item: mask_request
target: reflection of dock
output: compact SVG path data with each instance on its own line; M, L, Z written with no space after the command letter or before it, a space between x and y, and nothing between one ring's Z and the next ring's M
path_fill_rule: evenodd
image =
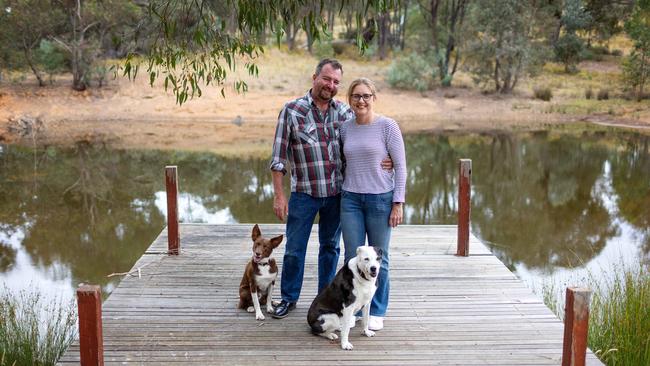
M310 239L303 291L297 308L286 319L257 321L253 315L236 309L239 281L251 252L251 225L209 225L183 224L181 228L181 255L167 255L167 237L165 229L135 265L131 276L126 276L103 305L104 360L108 364L159 364L170 363L268 365L300 364L321 365L344 364L388 364L559 365L563 344L563 323L475 237L470 235L470 257L456 257L457 226L401 226L393 232L391 247L391 301L384 328L373 339L360 335L360 324L351 333L352 351L341 351L339 344L310 334L305 315L316 290L318 237L315 229ZM62 364L79 363L79 346L75 343L61 360ZM262 233L268 237L283 233L285 225L261 225ZM589 350L586 364L601 364ZM281 264L284 242L273 255ZM274 298L279 298L279 287L275 288Z

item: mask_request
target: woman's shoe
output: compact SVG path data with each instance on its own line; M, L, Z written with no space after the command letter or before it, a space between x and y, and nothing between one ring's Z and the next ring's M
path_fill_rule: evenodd
M369 330L376 331L383 329L384 325L383 326L384 318L384 317L375 316L371 316L369 317L368 326Z

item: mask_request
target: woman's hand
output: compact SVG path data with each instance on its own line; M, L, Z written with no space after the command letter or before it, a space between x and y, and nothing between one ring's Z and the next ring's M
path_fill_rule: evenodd
M389 225L394 228L395 227L402 223L403 217L403 204L401 203L395 203L395 201L392 205L392 209L390 215L389 221Z

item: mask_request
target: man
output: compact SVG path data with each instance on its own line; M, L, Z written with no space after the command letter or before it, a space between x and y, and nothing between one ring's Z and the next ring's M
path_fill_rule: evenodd
M286 241L281 278L281 301L272 314L273 318L284 318L293 309L299 297L303 281L305 257L308 240L316 214L319 214L318 292L334 278L339 257L340 223L340 190L343 179L339 133L340 126L353 118L353 114L347 105L333 99L337 92L343 75L342 65L335 59L323 59L319 63L313 76L312 89L304 96L286 104L279 115L270 167L272 171L274 191L274 212L279 219L286 222ZM291 164L291 194L288 202L283 189L283 178Z

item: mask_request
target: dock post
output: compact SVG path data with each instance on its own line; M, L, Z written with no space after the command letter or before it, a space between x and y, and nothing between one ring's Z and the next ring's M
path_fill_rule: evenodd
M471 187L471 179L472 163L471 159L459 159L459 180L458 184L459 188L458 195L458 222L457 251L456 256L469 256L469 241L470 209Z
M589 307L591 290L584 288L570 287L566 289L566 301L564 325L564 336L563 345L562 366L574 366L585 365L586 357L588 331Z
M100 287L96 285L80 285L77 290L78 313L79 323L79 332L80 364L83 366L104 366L103 351L102 318L101 311L101 296Z
M178 255L180 251L180 237L178 219L178 183L177 166L165 166L165 177L167 200L167 214L168 246L168 254L173 255Z

